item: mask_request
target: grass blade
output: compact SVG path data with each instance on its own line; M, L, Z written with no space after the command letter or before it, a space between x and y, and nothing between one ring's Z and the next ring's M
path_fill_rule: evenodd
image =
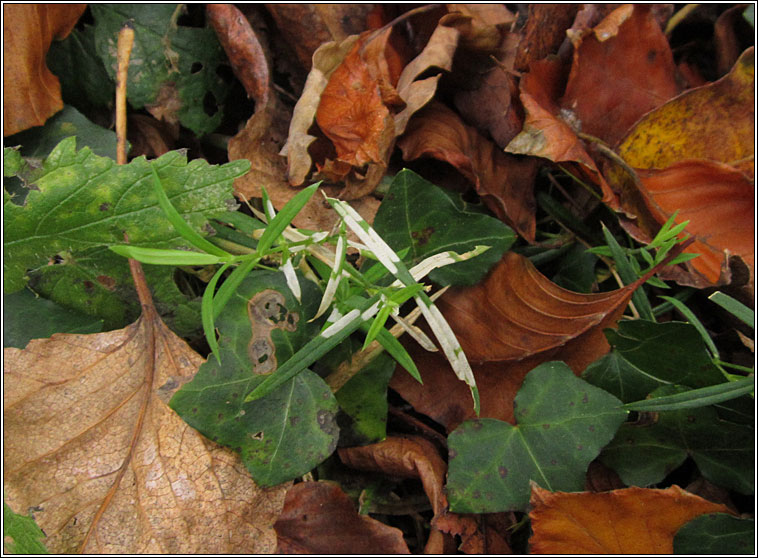
M718 291L716 291L707 298L717 304L751 327L754 327L755 322L754 311L745 305L730 296Z
M664 411L706 406L729 400L754 391L754 378L750 376L739 380L687 391L682 393L634 402L623 405L623 409L638 411Z
M156 265L190 266L195 265L210 265L217 264L232 256L222 257L215 255L190 251L167 249L159 249L126 245L115 245L109 247L110 250L122 256L134 259L142 263Z
M703 339L709 350L714 358L719 358L719 353L717 348L701 321L697 317L682 301L676 298L667 296L660 296L660 298L672 304L678 311L682 313L689 322L689 323L695 327Z
M203 330L210 348L219 363L221 362L219 345L216 338L215 329L214 298L216 285L222 275L230 265L227 263L220 267L209 282L203 294L201 305L201 314Z
M306 203L310 200L320 184L320 181L302 190L295 195L269 223L258 242L258 249L261 256L270 248L275 240L280 236Z

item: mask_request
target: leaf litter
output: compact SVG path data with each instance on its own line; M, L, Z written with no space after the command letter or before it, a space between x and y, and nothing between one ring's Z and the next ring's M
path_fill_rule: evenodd
M246 93L255 103L255 112L239 119L248 125L229 134L228 158L250 160L253 171L233 181L237 198L254 203L266 191L278 211L310 180L327 179L321 188L329 197L348 198L368 224L391 203L386 189L402 154L407 164L453 188L445 194L467 215L489 213L513 228L525 244L544 245L534 191L546 173L567 172L578 179L567 196L573 207L592 197L576 187L595 188L632 236L647 243L677 209L702 257L660 275L684 285L723 285L749 296L753 288L752 234L752 140L714 141L730 121L752 126L752 107L731 107L752 85L751 50L740 56L737 9L718 19L716 38L719 74L705 79L698 65L681 57L674 27L688 24L663 6L528 6L515 15L502 6L449 5L409 12L393 7L271 5L256 11L209 7L208 16ZM165 327L154 311L143 307L143 315L127 328L90 336L59 335L31 342L25 350L6 349L6 473L6 498L18 512L31 508L52 549L76 550L86 538L89 551L258 552L281 552L369 551L409 552L401 532L357 513L349 497L327 481L297 483L282 502L290 479L303 473L331 478L321 462L338 444L341 462L391 478L419 479L431 503L429 538L417 547L436 552L503 553L519 547L519 513L503 502L482 516L451 512L447 497L471 506L474 484L459 481L460 469L447 472L443 451L423 438L396 437L372 411L364 429L361 406L349 407L353 431L388 437L361 447L338 435L345 418L334 405L311 420L329 440L303 463L302 471L275 475L265 452L237 451L244 444L228 439L219 447L182 422L165 404L176 390L220 368L200 357ZM633 293L652 273L615 291L576 293L562 289L512 250L475 286L454 286L437 303L471 361L481 395L482 419L515 429L514 399L530 371L551 360L563 360L570 379L606 355L622 370L651 375L648 365L610 353L613 337L604 330L628 323L622 317ZM575 543L578 552L670 552L677 529L695 515L724 510L677 489L628 488L603 494L550 492L532 485L531 552L558 552ZM475 425L469 394L441 358L404 341L422 374L423 386L399 369L390 383L412 411L439 430L476 447L462 432ZM225 362L246 354L239 372L249 375L256 361L270 367L287 358L290 327L272 328L244 313L219 327ZM150 107L156 119L181 120L190 130L212 129L227 109L218 93L218 116L194 114L186 95L195 85L182 85ZM607 524L590 515L611 500L612 534L623 546L591 547L576 539L578 520L589 530ZM293 224L311 230L332 230L337 218L316 195ZM647 150L646 145L667 134L684 135L698 148L688 153ZM399 227L417 258L428 240L446 241L437 231ZM696 450L701 474L741 491L753 490L734 477L715 475ZM384 392L358 384L353 389L354 401L374 405ZM564 501L581 500L567 525L549 514ZM163 522L119 524L138 505ZM182 137L165 130L147 149L159 154ZM297 377L332 401L318 370ZM23 287L31 264L14 261L11 285ZM582 489L579 477L596 475L600 462L581 464L570 490ZM285 283L275 289L282 309L298 312ZM615 466L628 484L655 485L660 477L632 478L622 466ZM657 499L655 519L634 511L646 498ZM253 446L271 436L273 423L251 430ZM34 448L7 433L23 428L36 435ZM637 537L636 516L661 528ZM108 271L98 285L120 289L118 274ZM179 517L186 528L185 547L172 538ZM150 338L156 339L154 381L149 382ZM79 266L97 251L83 251L63 263ZM450 444L452 465L473 457ZM203 504L192 508L175 504L192 492ZM54 470L66 473L54 488L44 481ZM98 452L99 444L111 439L120 452ZM63 411L61 401L82 408L82 416ZM674 416L646 428L663 433ZM440 270L433 280L468 276ZM720 423L706 411L698 427ZM50 429L51 422L69 420L72 428ZM69 371L56 359L70 350ZM149 286L175 283L164 274ZM345 537L348 524L366 535ZM107 484L121 473L123 490ZM485 205L469 205L472 191ZM73 506L60 492L78 495ZM282 51L296 52L285 65ZM229 501L230 490L247 496ZM684 451L674 443L677 463ZM214 412L226 406L223 393ZM677 467L659 457L660 467ZM290 83L282 89L282 68ZM159 502L173 494L170 507Z

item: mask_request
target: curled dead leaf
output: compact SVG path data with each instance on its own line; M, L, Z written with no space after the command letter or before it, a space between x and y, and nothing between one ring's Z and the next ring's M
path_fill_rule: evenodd
M474 287L452 288L436 303L453 329L472 366L481 395L481 417L497 418L513 423L513 400L526 374L539 364L553 360L563 360L579 375L589 364L610 350L602 329L614 326L623 313L633 293L642 280L614 291L591 294L574 293L560 287L538 272L527 258L509 251L485 280ZM466 390L457 385L449 366L438 355L425 352L410 345L407 349L418 365L424 384L406 378L404 373L394 374L390 385L418 411L428 415L451 431L463 421L474 416Z
M359 515L350 499L337 485L329 482L318 482L305 482L294 485L287 493L282 512L274 525L278 540L276 552L286 554L314 554L318 555L347 554L408 554L409 550L403 539L401 530L386 525L366 515Z
M53 38L62 39L68 35L86 8L86 4L3 4L3 81L8 86L3 88L3 134L8 136L35 126L42 126L48 118L63 108L60 83L47 67L45 58Z
M532 483L531 509L530 515L534 535L530 540L530 551L535 554L673 554L673 538L681 526L697 516L708 513L731 513L725 506L710 502L674 486L664 490L633 487L602 493L573 493L551 492Z
M275 547L273 524L282 506L287 485L268 489L257 488L235 452L209 441L182 421L166 404L174 392L194 374L203 360L161 322L152 307L145 308L139 320L123 329L94 335L55 334L51 339L33 340L24 350L4 349L4 493L9 504L19 510L35 509L34 517L47 536L45 543L53 553L129 554L152 553L271 553Z

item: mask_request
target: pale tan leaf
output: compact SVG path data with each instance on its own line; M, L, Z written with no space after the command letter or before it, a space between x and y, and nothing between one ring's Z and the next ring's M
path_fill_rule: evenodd
M153 308L146 306L141 318L124 329L92 335L55 334L51 339L34 340L23 350L10 348L4 350L4 492L8 503L16 510L31 510L46 535L45 545L54 553L222 553L273 552L276 540L272 526L282 506L286 486L265 490L257 487L234 452L200 436L166 405L174 391L194 374L203 360L157 318Z

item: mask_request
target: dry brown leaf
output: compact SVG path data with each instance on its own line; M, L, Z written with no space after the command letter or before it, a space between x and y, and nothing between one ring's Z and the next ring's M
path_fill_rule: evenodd
M141 319L123 329L92 335L57 334L49 339L32 340L25 349L4 349L4 491L7 502L16 510L34 510L34 517L47 536L45 543L53 553L126 554L155 553L191 554L270 553L275 549L275 535L272 527L283 503L286 485L269 489L257 488L235 452L209 441L182 421L166 404L174 392L194 374L203 360L161 322L152 306L144 304Z
M521 71L527 71L533 62L543 59L549 55L558 53L558 49L566 39L566 32L572 24L580 6L576 4L556 4L529 4L528 15L523 33L523 37L520 43L515 62L515 68Z
M666 102L680 91L676 81L676 69L668 42L660 27L650 6L626 4L614 10L594 28L593 32L576 41L573 62L565 93L560 103L565 113L570 111L571 115L562 118L577 118L582 132L601 138L613 146L642 115Z
M381 442L360 447L342 448L338 450L340 458L344 464L352 468L367 471L377 472L393 477L420 479L433 510L432 531L425 547L425 554L442 554L447 547L454 546L451 535L461 536L463 546L474 553L489 546L501 550L510 548L501 537L487 537L486 529L482 530L480 523L475 516L448 513L448 503L443 487L447 470L447 466L432 443L426 439L418 436L389 437Z
M708 513L730 513L725 506L710 502L674 486L664 490L633 487L604 493L564 493L545 490L533 483L530 515L533 534L530 540L530 552L534 554L599 554L608 555L673 554L673 538L680 527L697 516Z
M3 134L9 136L29 128L43 125L48 118L63 108L59 79L47 69L45 58L53 38L62 39L68 35L86 8L86 4L3 4L3 80L6 85L3 89Z
M409 550L403 539L401 530L386 525L366 515L359 515L352 502L339 486L330 482L320 481L318 482L305 482L294 485L287 493L283 510L275 525L278 541L276 552L283 554L312 554L323 555L346 554L410 554Z
M535 208L533 184L537 169L536 161L532 159L522 160L502 152L494 143L480 135L475 129L466 125L456 113L441 103L435 102L426 107L412 119L405 134L398 142L405 160L412 160L424 157L429 157L447 162L469 180L490 209L501 219L513 227L527 240L533 241L535 232Z
M294 49L301 64L307 70L311 69L312 58L316 50L326 43L343 41L350 36L359 34L367 29L366 20L375 6L371 4L352 3L354 4L266 4L265 6L276 22L276 26Z
M561 288L539 273L527 258L509 251L485 280L474 287L452 288L436 303L451 326L472 366L481 398L481 417L497 418L513 423L513 400L526 374L539 364L552 360L563 360L579 375L589 364L610 350L602 330L616 325L640 281L617 290L604 293L586 294L575 293ZM408 350L421 372L423 387L401 369L394 375L390 385L418 411L431 417L451 431L466 419L475 417L467 387L458 382L444 358L409 345Z
M261 43L243 13L237 8L230 4L207 4L206 9L207 17L225 51L235 73L247 92L248 97L254 99L258 105L266 105L271 88L269 66Z
M128 128L129 134L128 139L131 144L130 157L146 156L151 159L156 158L170 151L176 143L180 130L178 125L173 126L163 121L159 121L152 117L147 115L135 113L128 116Z
M440 24L457 28L461 35L461 46L469 51L492 52L498 48L507 29L515 20L516 16L502 4L446 4L449 13L440 19Z

